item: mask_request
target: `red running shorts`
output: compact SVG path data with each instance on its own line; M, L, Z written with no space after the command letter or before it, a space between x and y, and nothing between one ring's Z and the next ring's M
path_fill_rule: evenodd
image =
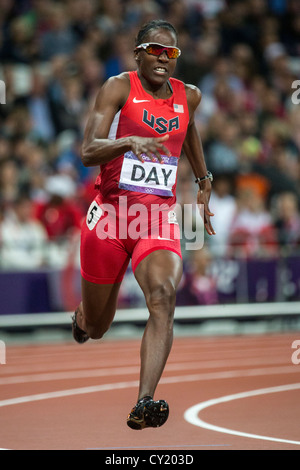
M159 218L155 216L153 221L153 213L145 217L117 215L113 205L107 210L107 205L100 204L96 199L91 205L82 226L80 255L81 261L81 275L87 281L98 284L112 284L121 282L131 259L133 273L141 261L151 253L157 250L166 250L174 252L181 258L180 229L173 210L166 210Z

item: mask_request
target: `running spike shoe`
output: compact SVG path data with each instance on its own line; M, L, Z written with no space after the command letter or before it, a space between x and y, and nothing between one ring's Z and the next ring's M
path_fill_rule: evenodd
M83 331L77 324L77 319L78 309L77 309L72 317L72 331L73 337L77 343L82 344L88 341L89 337L86 332Z
M169 407L166 401L162 400L154 401L151 396L146 396L138 401L128 416L127 421L127 425L132 429L137 430L141 430L148 427L154 427L154 428L162 426L167 420L169 415Z

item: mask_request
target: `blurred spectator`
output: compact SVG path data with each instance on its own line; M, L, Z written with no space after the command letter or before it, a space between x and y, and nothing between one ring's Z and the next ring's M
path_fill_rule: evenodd
M286 47L288 54L293 57L300 57L300 21L299 2L295 1L291 1L287 3L290 8L290 14L285 17L285 24L283 28L281 33L283 41ZM292 7L294 10L296 11L292 11Z
M46 183L46 190L48 194L48 199L43 203L37 204L36 211L36 216L46 229L49 239L59 243L64 243L74 232L80 228L83 215L79 209L74 199L76 195L76 186L74 182L70 177L62 175L55 175L57 176L49 177Z
M213 71L207 74L200 83L198 83L200 89L204 95L213 95L215 92L219 84L223 84L227 86L230 91L239 92L243 90L243 84L239 77L234 73L231 60L227 58L223 57L218 57L214 59L213 67Z
M109 36L113 36L116 33L122 29L123 21L123 11L122 4L121 0L102 0L100 7L100 14L97 19L97 21L99 28L106 32L104 33Z
M5 206L8 206L18 197L20 188L19 182L20 176L19 169L17 163L13 160L7 158L0 163L0 199Z
M44 188L45 180L50 170L50 166L48 160L48 154L46 150L43 146L30 141L25 138L15 139L14 148L14 156L18 162L19 170L19 184L22 192L26 192L33 201L44 200L45 196L45 190Z
M200 11L203 15L205 17L213 17L224 10L225 8L225 4L226 4L225 0L210 0L209 4L206 0L185 0L185 2L188 6L192 7L196 10Z
M33 125L33 132L42 140L48 142L52 140L55 136L55 130L51 115L50 105L48 95L48 89L47 79L38 70L34 70L32 74L32 84L29 96L25 97L25 102L31 117Z
M227 120L219 131L218 135L215 141L209 146L207 154L208 163L207 163L211 170L214 174L234 172L238 170L238 150L237 148L240 130L239 125L235 120Z
M177 305L210 305L218 303L218 296L216 284L216 281L211 273L211 264L212 260L210 252L206 247L196 251L191 251L189 259L181 282L179 288L177 296Z
M274 221L277 232L277 237L279 245L284 248L286 254L293 253L296 248L300 249L300 217L299 204L297 198L294 193L286 192L287 193L282 193L277 197L275 202Z
M82 118L85 116L86 104L84 97L82 83L79 76L72 76L72 75L64 78L61 84L61 95L58 97L50 100L50 107L56 134L57 135L66 130L73 130L80 134L82 127Z
M81 79L83 83L84 91L84 95L87 99L87 106L92 106L95 98L100 86L104 81L105 68L103 62L96 57L84 57L80 63Z
M262 130L261 139L262 150L259 159L255 160L252 167L254 171L260 174L269 181L270 190L268 195L271 197L282 192L293 191L300 198L299 175L299 151L291 138L291 131L286 121L274 119L266 123Z
M266 183L263 178L253 174L252 176L240 177L237 183L237 210L231 226L228 240L229 244L228 254L236 256L247 257L269 256L277 253L277 240L276 233L272 218L270 213L267 209L265 201L268 188Z
M259 115L259 120L261 125L267 124L271 120L276 118L281 119L285 119L285 109L283 104L281 100L280 94L278 90L274 88L268 87L265 91L260 104L261 104Z
M228 249L228 240L232 225L237 209L237 204L234 195L234 176L227 174L219 174L214 179L213 188L210 201L210 208L214 215L212 219L213 220L213 224L216 234L208 240L209 246L211 251L214 256L226 256Z
M95 17L97 13L97 2L94 0L66 0L67 7L66 11L69 18L71 27L77 36L79 41L85 39L86 35L90 28L94 25L95 21Z
M1 135L1 132L0 134L0 168L1 166L1 162L7 159L11 154L12 150L12 146L11 142L5 135Z
M195 84L200 83L201 86L202 79L210 73L214 59L214 50L212 50L210 44L207 44L201 36L193 40L187 33L181 32L180 39L180 45L183 52L180 60L177 65L177 74L178 78L186 82ZM201 110L203 107L203 99L211 101L212 97L206 94L201 90L203 95L201 105Z
M60 142L57 158L55 164L56 169L60 173L68 173L77 184L84 183L90 179L94 172L94 168L90 168L82 166L81 157L81 141L76 134L70 135L70 131L67 131L59 136L58 142ZM69 144L65 145L63 141L67 141L67 138L71 138ZM68 133L69 137L65 134Z
M46 250L48 238L46 232L41 223L35 220L33 214L33 203L28 197L20 196L13 205L12 209L7 211L0 226L1 267L6 270L21 269L37 269L43 266L46 262L47 253Z
M40 36L40 57L42 61L48 61L58 55L71 55L75 50L78 43L78 39L71 26L66 6L61 3L51 2L48 14L48 20L51 28Z
M224 55L228 55L236 44L247 44L253 49L255 49L256 41L259 36L258 32L259 24L252 20L251 15L250 1L231 1L220 15L221 20L220 22L221 50Z
M11 20L6 23L6 26L2 48L0 51L1 62L15 62L29 64L38 58L38 47L35 40L34 31L31 27L26 17L20 16L9 19Z
M105 62L106 79L112 76L117 75L125 70L136 70L136 63L133 56L132 52L134 45L132 39L124 32L117 32L112 41L112 54Z
M30 114L26 106L21 103L17 103L15 107L11 110L7 116L3 127L3 131L7 137L12 139L21 137L34 138L33 122L31 118Z
M255 58L254 53L250 46L246 44L240 43L236 43L232 48L231 53L232 69L235 75L240 81L243 85L244 91L250 87L251 87L251 83L257 69L257 62Z

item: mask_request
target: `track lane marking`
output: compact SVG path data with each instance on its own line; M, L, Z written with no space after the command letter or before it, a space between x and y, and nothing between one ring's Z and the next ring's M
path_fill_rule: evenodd
M108 384L104 384L96 386L91 386L72 389L49 392L3 400L0 401L0 408L45 400L68 397L72 396L131 388L138 388L139 384L139 380L123 382ZM283 391L296 389L300 389L300 383L293 384L248 392L241 393L220 398L221 402L251 396L258 395L264 393L272 393L276 391ZM203 421L203 425L206 429L215 430L221 432L226 432L229 434L239 435L245 437L268 440L278 442L300 445L300 442L250 434L219 427L211 425ZM203 380L211 380L214 374L195 374L169 377L163 377L160 383L161 385L173 383L193 382ZM221 373L215 373L215 379L220 379L260 375L266 375L269 370L263 369L255 369L247 371L225 371ZM218 398L196 405L185 412L185 418L192 409L196 412L203 408L217 404ZM274 374L273 370L269 371L269 374Z
M109 369L103 369L77 370L73 372L59 372L40 374L28 375L12 377L7 377L0 380L0 386L30 383L37 383L49 381L71 380L103 377L127 375L134 375L139 374L139 366L134 367L128 367ZM292 365L288 366L278 366L266 368L245 369L242 376L265 375L291 374L300 372ZM231 378L234 376L240 376L241 371L237 369L238 370L226 371L208 372L198 373L199 380L211 380L227 378ZM166 368L165 373L173 371L196 369L196 366L190 367L183 366L179 364L174 364L174 367Z
M75 361L71 363L55 364L51 369L55 371L39 374L45 370L45 365L37 367L30 368L11 366L6 365L1 378L0 375L0 385L4 385L12 383L20 383L24 379L32 377L45 377L52 374L57 374L58 379L63 374L79 374L83 371L93 371L98 370L101 375L110 375L111 371L113 376L115 370L124 370L126 372L140 367L138 363L134 364L123 363L116 367L114 362L110 367L100 367L96 369L97 363L93 364L94 368L86 369L86 362L79 363ZM260 366L275 365L279 366L287 363L287 359L281 356L263 357L259 356L255 358L238 358L234 359L220 360L184 361L175 362L173 357L167 364L165 370L179 370L181 365L183 370L194 369L226 368L231 367ZM22 375L14 375L19 373L23 371ZM51 377L55 380L55 375ZM79 367L85 367L82 369Z
M247 398L255 396L273 393L300 389L300 382L295 384L290 384L279 386L260 389L225 396L199 403L188 409L184 414L184 419L191 424L212 431L224 433L242 437L277 442L296 445L300 445L300 441L296 441L260 435L238 431L214 425L206 422L199 418L199 413L203 410L219 404L239 399Z
M3 407L15 405L56 398L61 398L71 396L107 391L111 391L120 389L138 387L139 385L139 380L133 380L135 381L119 382L108 384L103 384L95 386L89 386L71 389L60 390L58 391L41 393L37 394L6 399L0 401L0 408ZM296 366L289 366L286 368L252 369L247 371L239 370L208 373L163 377L160 382L161 385L165 384L190 382L210 380L228 379L233 378L255 376L275 375L284 373L298 373Z

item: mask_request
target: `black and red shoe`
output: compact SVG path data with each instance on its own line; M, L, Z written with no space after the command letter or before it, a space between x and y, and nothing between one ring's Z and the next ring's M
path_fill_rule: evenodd
M127 421L127 425L132 429L137 430L141 430L148 427L154 427L154 428L162 426L167 420L169 415L169 407L166 401L162 400L154 401L151 396L146 396L138 401L128 416Z
M72 331L73 337L77 343L82 344L89 340L89 337L86 332L83 331L77 324L77 319L78 309L77 309L72 317Z

